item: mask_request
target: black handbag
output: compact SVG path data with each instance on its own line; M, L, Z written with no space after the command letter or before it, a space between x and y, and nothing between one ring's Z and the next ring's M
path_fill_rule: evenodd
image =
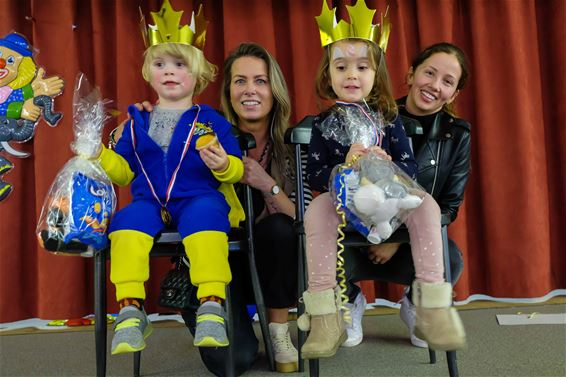
M175 263L175 268L170 270L163 278L160 285L160 292L158 304L161 306L177 309L187 310L191 308L191 299L196 293L196 287L192 285L189 275L189 270L183 263L182 259L178 257Z

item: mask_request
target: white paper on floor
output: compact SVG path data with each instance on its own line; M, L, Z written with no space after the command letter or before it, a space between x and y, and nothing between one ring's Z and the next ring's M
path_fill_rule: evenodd
M500 314L496 315L499 325L530 325L553 324L566 324L566 313L548 314L543 314L534 312L532 313L510 314Z

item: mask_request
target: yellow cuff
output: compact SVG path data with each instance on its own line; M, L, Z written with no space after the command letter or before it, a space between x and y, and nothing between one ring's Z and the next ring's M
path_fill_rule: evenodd
M115 284L116 292L116 296L117 302L125 298L129 298L133 297L138 298L143 300L146 298L146 294L143 282L128 282L122 283Z
M98 161L110 178L112 182L120 186L128 185L134 179L134 174L130 167L128 162L119 154L107 148L102 144L102 151L98 159Z
M218 181L226 183L235 183L239 182L243 175L244 171L244 166L242 160L232 155L228 155L229 162L228 166L225 170L221 172L213 171L212 172L214 176Z
M215 296L220 298L224 300L226 299L226 284L219 282L207 282L199 284L197 292L197 298L199 298L211 296Z

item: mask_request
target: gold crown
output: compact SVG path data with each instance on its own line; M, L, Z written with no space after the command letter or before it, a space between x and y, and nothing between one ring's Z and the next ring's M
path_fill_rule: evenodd
M336 24L336 8L329 9L326 0L323 0L322 11L320 15L314 18L318 24L321 38L321 43L323 47L340 40L351 38L355 38L367 40L376 43L385 53L391 29L391 24L386 9L385 14L381 13L381 22L375 25L371 24L376 11L367 7L364 0L358 0L354 6L346 6L351 23L349 24L343 20Z
M156 45L167 43L178 43L190 45L203 50L205 42L207 24L202 11L202 3L199 7L197 14L192 13L191 22L190 26L188 25L180 26L180 23L183 11L174 11L170 4L169 0L164 0L161 8L159 12L150 12L155 23L155 25L148 24L146 29L145 19L140 7L140 27L145 47L147 48Z

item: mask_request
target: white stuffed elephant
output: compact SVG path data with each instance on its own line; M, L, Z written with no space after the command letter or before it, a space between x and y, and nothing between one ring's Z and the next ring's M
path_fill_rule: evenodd
M370 242L377 244L382 242L390 237L393 232L391 224L391 220L403 210L409 210L418 207L422 202L423 198L408 193L404 190L399 190L399 184L393 181L385 182L379 182L379 186L362 177L361 185L355 193L353 197L353 201L357 212L371 221L371 229L367 237ZM395 193L394 197L386 192L392 189Z

